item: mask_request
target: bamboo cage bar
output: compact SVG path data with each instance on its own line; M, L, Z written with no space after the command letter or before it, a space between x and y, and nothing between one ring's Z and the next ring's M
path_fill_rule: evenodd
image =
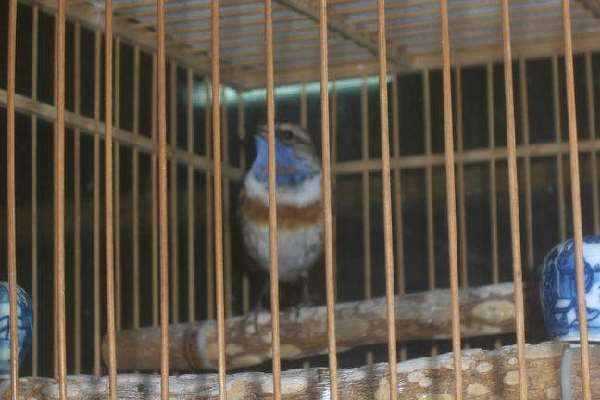
M153 145L156 151L151 154L151 162L152 210L152 293L152 326L158 326L160 318L159 313L159 255L158 200L158 104L158 54L152 56L152 91L151 132Z
M206 171L206 222L206 297L207 319L215 319L215 279L214 277L216 270L213 266L215 265L214 253L215 249L213 236L214 232L213 225L213 192L211 182L211 176L210 171ZM211 96L211 88L207 84L206 91L207 98L211 100L208 102L205 111L205 134L207 159L210 159L212 153L211 149L212 137L212 125L211 121L212 105L214 101Z
M385 0L378 0L378 13L379 77L380 105L381 133L382 173L382 188L384 239L385 264L386 302L387 334L389 377L389 391L391 400L397 400L397 378L396 371L397 365L395 314L394 293L395 288L394 279L393 213L392 207L389 126L388 91L387 80L388 82L387 63L388 59L386 45Z
M140 326L140 253L139 202L139 192L140 188L139 177L139 151L136 149L132 149L132 216L132 317L132 327L136 328ZM132 101L133 111L133 134L139 137L140 111L140 47L135 45L134 50L133 81L133 97Z
M167 163L167 129L166 118L167 114L166 99L167 94L166 85L167 74L165 32L165 0L157 0L157 66L157 132L158 156L157 164L158 192L159 256L160 318L160 352L161 396L162 400L167 400L169 393L169 310L169 244L168 203L167 194L168 190Z
M452 346L454 358L455 385L456 399L461 400L463 396L461 348L460 314L458 302L458 247L456 200L456 190L453 127L452 96L450 55L450 42L448 22L448 5L447 0L440 0L441 32L441 37L443 65L444 128L444 145L446 180L446 191L449 247L450 281L452 313Z
M32 343L31 348L32 362L32 376L36 377L39 373L39 320L38 316L39 300L38 255L38 170L37 166L38 148L38 120L36 115L32 113L31 118L31 213L31 283L32 313ZM38 75L39 55L38 48L39 20L39 7L35 4L32 8L32 47L31 51L32 63L31 85L32 99L36 103L38 96Z
M240 147L240 170L246 170L247 158L244 144L246 140L245 115L245 103L243 97L239 95L238 100L238 134L239 142L243 144ZM250 310L250 283L248 275L248 271L244 271L242 278L242 310L243 314L247 314Z
M120 287L115 287L115 268L114 229L115 221L113 213L114 200L113 183L113 148L112 137L113 115L113 43L112 20L112 0L107 0L105 8L105 86L105 177L105 182L106 264L106 308L108 347L109 396L112 400L117 400L117 370L116 339L117 317L118 317L115 292Z
M74 214L73 218L74 230L73 239L74 249L73 247L74 269L73 277L74 283L74 330L73 334L74 340L74 361L73 372L76 374L81 373L81 339L83 335L81 327L81 216L81 151L80 147L81 137L79 129L74 129L74 136L73 158L74 168L73 172L74 180L74 188L73 192ZM74 72L73 79L74 83L73 87L74 93L74 109L76 114L80 114L81 80L81 26L76 22L74 36Z
M195 172L192 166L188 164L187 173L187 216L188 220L187 229L187 259L188 309L188 321L194 321L196 318L196 306L195 265L195 206L194 200L195 196ZM194 80L194 75L193 70L187 68L186 87L187 106L186 110L187 126L187 148L190 153L194 153L194 106L193 102Z
M223 234L224 238L224 274L225 296L225 319L233 315L233 284L231 230L230 205L230 182L227 176L223 176L223 222L224 230ZM224 102L221 106L221 126L222 148L222 161L223 165L229 165L229 130L227 106Z
M496 165L495 160L491 159L489 163L489 179L490 185L489 189L490 207L491 241L492 273L492 283L499 283L499 260L498 229L498 215L497 192ZM495 147L495 124L494 111L495 107L494 102L494 75L493 64L486 64L486 93L487 117L488 139L488 146L492 151Z
M338 95L336 81L332 82L331 105L331 109L330 113L331 117L331 154L332 172L331 176L332 186L332 192L335 192L336 183L336 179L335 165L337 161L338 118L337 114L338 110ZM338 281L337 276L337 229L336 206L336 202L332 198L332 224L333 228L332 233L332 246L334 250L332 256L334 291L334 299L337 299Z
M369 171L362 168L362 216L363 236L362 236L364 260L363 268L364 290L364 298L368 299L372 298L372 271L371 248L371 224L370 205L371 201L370 190L370 178ZM369 103L366 78L363 78L360 95L361 101L361 111L362 161L365 162L370 159L369 152L369 147L370 137L368 115ZM366 355L366 361L369 365L373 363L373 353L369 351Z
M264 0L265 35L265 55L267 88L266 92L268 156L268 188L269 228L269 253L270 275L271 333L272 350L273 394L275 400L281 400L281 365L279 295L278 250L277 194L276 181L275 114L274 81L274 62L272 4L272 0Z
M534 267L533 232L533 221L532 198L531 184L532 180L531 173L531 159L527 154L524 158L524 161L525 222L527 269L532 271ZM524 145L530 145L529 100L527 82L527 67L525 58L519 58L519 90L520 102L521 128Z
M507 131L507 149L509 153L508 166L511 238L514 288L515 320L517 339L519 398L523 400L528 399L527 371L525 357L525 341L524 300L521 258L521 241L519 210L519 193L516 152L515 111L513 89L512 51L511 44L510 13L508 0L502 0L502 29L504 54L505 92ZM525 78L525 64L521 63L521 73L520 78L522 83ZM525 96L521 98L522 102L527 102L526 89L521 91Z
M65 181L65 68L66 0L57 0L57 12L55 22L55 61L54 92L56 108L55 134L54 143L54 222L55 226L54 235L54 286L56 349L56 365L55 374L59 383L59 397L64 400L67 396L66 377L66 327L65 304ZM16 317L16 312L12 315Z
M466 209L464 169L464 164L459 161L456 166L457 172L457 177L459 234L460 249L459 253L460 269L460 282L463 287L469 287L468 253ZM459 153L464 150L463 140L464 138L463 113L462 69L459 64L455 69L455 81L457 97L456 102L456 148Z
M586 51L585 56L586 85L587 105L589 137L593 141L596 136L596 122L593 73L592 58L592 54ZM594 234L600 234L600 195L598 185L598 172L596 152L590 152L590 172L592 184L592 205Z
M226 400L226 346L225 315L223 271L223 231L221 157L221 121L220 108L221 104L220 95L221 90L220 69L220 0L214 0L211 5L211 68L212 116L211 120L214 170L214 257L215 266L218 337L218 364L219 386L219 399ZM163 356L168 357L168 353Z
M180 321L179 312L179 258L178 256L179 242L178 211L178 185L177 174L178 164L176 160L172 159L169 167L170 177L170 213L171 217L170 230L170 246L171 244L170 260L171 276L170 274L171 290L171 297L170 301L171 305L171 320L176 323ZM177 107L178 100L177 91L177 71L178 67L176 63L171 62L169 72L169 101L170 124L169 131L171 148L178 148L177 137L178 128Z
M93 194L93 260L94 302L94 375L98 376L102 373L101 366L101 307L100 300L101 296L100 269L100 166L100 135L94 135L93 164L94 185ZM95 133L99 131L100 119L100 79L101 33L96 30L94 38L94 113L94 119L96 127Z
M16 196L15 189L16 185L15 168L15 123L16 117L14 96L15 92L17 29L17 1L13 0L8 2L8 51L7 84L8 99L6 113L7 125L6 129L7 135L6 143L7 153L6 163L7 179L6 188L7 242L7 259L9 294L9 327L10 349L10 381L11 391L15 400L18 396L18 384L19 374L18 351L17 300L17 262L16 239Z
M493 285L461 289L459 303L461 310L461 330L465 338L515 333L515 307L511 282ZM432 291L409 294L395 298L395 324L398 337L405 341L430 339L443 340L451 338L451 292L447 289L437 289ZM358 346L387 343L387 301L385 297L335 304L337 351L345 351ZM299 359L327 353L329 337L327 327L328 315L326 306L317 306L285 311L281 315L281 358L286 359ZM172 344L169 356L175 370L218 369L218 326L215 320L171 325ZM261 364L271 358L271 314L262 312L257 315L256 322L244 316L229 318L226 322L226 354L229 368L242 368ZM123 370L151 370L157 368L160 361L159 349L160 332L158 328L149 327L135 330L125 330L118 333L118 365ZM533 303L538 293L531 287L527 292L527 299ZM531 323L541 323L538 315L530 314ZM311 326L310 330L302 328L307 326Z
M328 63L328 23L327 0L319 0L320 66L321 130L322 170L322 190L324 237L324 254L326 289L327 326L329 371L331 390L331 399L338 400L337 353L335 315L335 291L333 255L335 251L333 244L333 225L331 163L329 92Z
M591 381L589 353L587 312L585 296L584 281L582 217L581 202L579 160L575 96L573 62L572 33L571 25L570 0L563 0L562 5L564 36L565 45L564 52L566 76L569 140L569 151L573 225L575 255L577 296L581 351L581 363L583 396L584 400L592 400L591 387Z
M396 251L397 269L396 267L397 285L396 291L400 297L406 293L406 271L405 273L406 266L404 258L404 234L403 219L402 196L402 187L401 172L398 168L393 170L394 186L394 207L396 211L394 218L396 241ZM394 74L392 80L392 144L394 157L400 157L400 142L399 111L398 98L399 94L398 89L398 76ZM400 357L401 361L405 361L408 357L407 348L405 344L400 344Z
M559 237L562 241L566 239L566 216L564 175L563 160L562 154L556 154L557 180L558 206L559 232ZM560 103L559 78L558 65L558 59L556 56L552 58L552 79L554 116L555 138L556 143L562 143L562 127Z
M123 289L122 284L121 261L121 210L120 159L120 147L117 141L111 148L114 152L113 159L113 166L114 172L112 193L109 197L107 192L107 202L112 201L114 204L113 232L114 242L114 280L115 302L115 328L117 331L121 329L122 317L122 293ZM113 53L114 65L114 88L112 89L114 93L114 108L112 112L115 118L110 120L113 125L110 127L111 131L111 143L112 141L112 128L120 129L121 89L121 41L117 36L114 40L114 49ZM105 145L109 140L105 139Z

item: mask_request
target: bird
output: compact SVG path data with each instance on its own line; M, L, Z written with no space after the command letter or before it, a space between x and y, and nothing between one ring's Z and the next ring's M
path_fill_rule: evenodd
M308 287L308 275L312 267L316 265L323 253L323 226L321 192L321 168L311 136L306 130L295 124L284 122L275 124L276 185L278 237L277 241L278 257L278 275L280 283L303 283L302 299L300 305L308 305L310 301ZM262 125L254 137L257 155L245 176L239 198L243 244L248 254L262 272L270 271L269 226L268 141L267 139L268 129ZM266 292L266 285L259 295L258 304Z
M32 333L32 309L31 300L26 291L17 286L17 314L18 328L17 332L18 340L19 362L21 364L31 345ZM0 376L5 376L10 374L10 319L9 288L7 282L0 282Z

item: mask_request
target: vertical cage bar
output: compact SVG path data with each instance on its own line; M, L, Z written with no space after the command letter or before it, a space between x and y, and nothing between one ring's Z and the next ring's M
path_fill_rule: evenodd
M557 185L559 232L559 236L561 241L566 239L566 217L565 194L563 159L562 153L558 152L556 156L556 162L557 172L556 181ZM554 56L552 59L552 80L553 102L554 119L555 139L556 143L562 143L562 138L561 104L560 103L559 79L558 62L558 57Z
M158 144L158 196L159 230L160 304L161 350L161 400L169 399L169 269L168 206L167 193L168 189L167 172L167 134L166 117L167 113L166 102L166 56L165 33L165 0L157 0L157 112L158 118L157 122Z
M433 187L433 180L431 163L428 163L425 170L426 178L426 207L427 241L428 269L428 285L429 289L434 289L436 285L434 234ZM432 126L431 107L430 84L430 74L428 70L422 71L423 83L423 97L425 136L425 155L429 160L432 156Z
M238 134L241 145L240 146L240 168L242 171L246 171L246 161L247 163L245 142L246 138L245 119L245 105L243 96L239 95L238 98ZM247 271L244 271L242 280L243 314L246 315L250 310L250 283Z
M457 238L456 182L455 178L452 99L450 52L450 43L448 21L448 7L447 0L440 0L440 5L442 40L443 80L444 112L444 138L446 182L448 232L450 271L451 306L452 312L452 347L454 355L455 387L457 400L462 400L462 372L460 326L460 320L458 298L458 268L457 261L458 255Z
M100 71L101 47L101 34L99 30L95 31L94 82L94 115L95 127L93 157L93 179L94 183L93 196L93 273L94 295L94 375L98 377L101 373L101 317L100 292L101 288L100 279L100 194L100 93L100 85L101 75Z
M187 237L188 241L187 246L187 258L188 264L187 268L188 290L188 321L195 321L195 300L196 296L195 289L195 228L195 213L194 200L195 188L194 181L195 171L193 165L188 164L187 173L187 216L188 220L187 229ZM189 153L193 155L194 149L194 143L193 139L194 131L194 106L193 101L194 79L193 69L187 68L187 107L186 111L187 123L187 148Z
M112 195L106 199L112 199L114 206L113 212L114 216L113 222L114 270L115 312L115 328L117 331L121 329L122 315L122 285L121 262L121 242L120 193L120 144L116 142L112 145L114 153L114 171ZM113 50L114 66L114 106L112 112L115 118L111 120L117 130L120 126L120 103L121 95L120 91L121 71L120 65L121 45L120 39L117 36L114 40L114 52Z
M232 316L233 291L232 282L231 238L230 201L230 181L228 175L223 176L223 193L222 197L223 201L223 213L224 257L224 267L225 311L225 317L228 318ZM223 101L221 115L221 127L222 149L222 162L228 168L230 167L229 152L229 132L227 106ZM222 94L225 91L221 90Z
M39 320L38 316L39 298L38 259L38 200L37 202L38 190L37 158L38 152L37 147L38 139L38 120L36 115L32 113L31 118L32 139L31 156L32 179L31 184L31 238L32 280L31 280L33 319L32 334L32 377L38 376L39 370ZM32 101L37 103L38 79L38 67L39 59L38 44L39 22L39 6L33 4L32 11L32 72L31 79Z
M278 261L277 232L276 174L275 145L275 115L274 92L274 59L272 13L272 0L265 0L264 4L265 24L265 43L266 49L265 54L267 89L267 114L268 136L268 173L269 195L269 244L271 311L272 333L272 348L273 358L272 362L273 376L273 394L275 400L279 400L281 396L281 369L279 313Z
M140 254L139 249L139 160L139 151L135 146L132 150L132 250L132 292L132 325L134 329L140 327L140 262L139 258ZM140 106L140 50L139 46L134 46L133 86L133 133L136 138L139 138Z
M215 243L213 239L214 231L213 227L214 223L213 206L213 185L211 185L211 174L209 169L206 172L206 261L206 296L207 318L211 320L215 320L215 284L214 275L215 271L214 260ZM211 118L213 100L211 94L211 89L207 83L206 90L206 95L207 101L206 105L205 132L205 137L207 157L209 160L212 153L211 148L212 138L211 125L212 127Z
M19 373L18 352L17 299L17 263L16 240L16 205L15 182L15 120L16 116L15 105L16 50L17 20L17 0L10 0L8 6L8 24L7 89L7 188L7 254L9 294L9 319L10 357L10 374L11 396L14 400L18 399L18 377Z
M562 5L565 48L565 60L567 95L568 113L570 169L573 224L575 251L576 275L578 314L580 325L581 361L583 392L584 400L591 400L590 368L587 318L584 279L582 219L578 144L574 79L573 62L573 51L571 27L570 0L563 0Z
M174 323L179 322L179 273L178 250L178 207L177 160L175 157L171 157L170 170L170 200L171 226L170 224L171 246L171 318ZM177 64L171 61L169 74L170 84L169 90L170 102L170 128L170 148L174 150L178 150L177 137L178 126L177 119Z
M397 366L395 316L394 291L394 259L392 205L391 183L390 152L388 104L387 71L386 37L385 16L385 0L378 0L378 25L379 69L380 106L381 134L382 174L382 189L383 212L385 259L386 302L387 320L390 399L397 400L397 379L396 370Z
M510 29L510 12L508 0L502 0L501 6L502 10L502 19L504 58L506 112L507 130L508 169L511 235L512 249L515 313L515 321L517 337L517 349L520 387L519 391L520 399L524 400L528 398L527 385L527 376L525 354L525 335L523 290L521 256L521 239L519 213L519 186L517 168L516 143L513 86L512 55ZM524 73L520 77L522 83L525 78ZM527 101L525 96L522 101Z
M222 175L221 154L220 93L221 89L220 74L220 0L213 0L211 7L211 77L212 99L213 162L214 178L214 237L217 307L218 343L218 359L219 393L220 399L226 399L226 393L225 382L226 378L225 329L225 311L224 307L223 256Z
M394 223L396 228L395 233L396 237L397 265L396 273L397 279L397 291L398 295L402 295L406 293L404 250L403 214L402 203L402 191L401 168L395 168L393 172L394 174L394 207L396 211ZM392 137L393 155L394 159L399 160L401 156L400 151L400 142L399 109L398 98L399 94L398 87L398 75L394 72L392 80ZM401 360L406 360L408 355L406 344L401 344L400 349L400 356Z
M105 17L105 130L105 200L106 246L106 282L108 357L109 383L109 395L111 399L116 400L116 378L116 331L115 278L114 225L113 204L114 195L113 188L113 145L112 141L113 127L113 55L112 0L106 0Z
M525 200L526 239L527 249L527 268L531 270L534 266L533 235L532 197L531 189L532 187L531 180L531 158L526 154L524 158ZM527 78L526 60L522 57L519 61L519 84L521 112L521 124L523 135L523 141L526 146L530 144L530 133Z
M498 230L497 185L496 178L496 161L491 157L489 165L489 177L490 185L489 189L490 209L491 233L492 270L492 279L493 283L499 283ZM488 140L488 145L491 151L495 148L495 102L494 75L493 64L486 64L486 84L487 88L486 92ZM497 344L501 343L498 340Z
M590 140L594 140L596 133L595 104L592 59L592 52L585 52L586 85L588 123ZM593 225L595 234L600 233L600 198L598 184L598 176L596 151L590 151L590 171L592 183Z
M333 256L334 252L333 243L332 187L331 176L331 154L329 98L328 47L328 31L327 0L319 0L319 30L320 52L320 87L321 111L322 186L324 237L326 292L327 314L328 349L331 399L338 400L337 365L337 358L334 309L335 305L335 296L333 266Z
M469 287L468 260L468 248L467 237L465 193L464 164L461 160L457 165L458 206L460 249L459 255L460 265L460 281L462 287ZM463 140L464 136L463 116L462 77L462 69L458 64L455 69L456 99L456 143L457 151L460 155L464 150Z
M66 399L66 329L65 306L65 169L65 62L66 10L66 0L58 0L55 24L56 39L55 50L55 96L56 116L55 127L54 192L55 201L54 206L55 227L54 236L54 242L55 274L54 278L55 290L56 331L57 337L56 344L57 376L59 383L59 399Z
M80 136L80 129L74 129L74 146L73 150L74 170L74 218L73 222L74 226L73 244L74 258L74 272L73 276L74 284L74 314L73 318L74 332L73 336L74 344L74 374L81 374L81 339L82 335L81 324L81 219L81 193ZM74 110L76 115L80 115L81 73L81 27L79 22L75 22L74 53Z
M158 244L159 240L158 217L158 81L158 63L157 54L153 55L152 66L153 77L152 82L152 92L151 131L153 142L153 150L151 160L151 167L152 171L151 175L152 197L152 316L153 326L157 326L160 324L159 305L159 248Z
M337 112L338 102L336 81L332 81L331 109L330 112L331 118L331 167L332 191L335 191L336 181L336 177L335 168L337 160L337 141L338 125ZM333 277L334 285L334 299L337 299L337 287L338 283L337 278L337 260L336 256L337 252L337 232L336 205L332 197L332 224L333 228L332 233L332 246L334 250L332 254Z
M364 261L363 268L364 290L364 298L369 300L372 296L372 273L371 250L371 236L370 199L370 177L368 168L362 171L362 212L363 234L363 245ZM360 94L361 102L361 123L362 145L362 160L365 165L369 161L369 137L370 136L368 119L368 90L366 77L363 81ZM368 364L373 364L373 353L369 351L366 359Z

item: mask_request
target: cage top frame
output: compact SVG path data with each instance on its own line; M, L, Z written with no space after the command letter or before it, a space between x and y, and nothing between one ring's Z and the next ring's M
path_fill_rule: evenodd
M264 13L262 0L223 0L221 6L221 69L223 82L240 89L265 87ZM330 79L336 79L377 74L377 3L371 0L329 0L329 19ZM440 27L438 2L433 0L388 0L386 4L388 55L391 71L399 72L416 69L435 68L441 66ZM318 4L317 0L274 0L274 42L277 85L319 80L319 55ZM454 64L466 65L502 61L501 6L498 0L454 0L449 2L449 21ZM170 58L201 73L210 71L210 0L168 0L166 4L167 48ZM512 0L511 5L511 20L513 27L513 56L530 58L562 54L564 50L561 0ZM156 14L154 0L114 0L114 33L134 43L152 50L155 46ZM600 0L574 0L572 4L573 32L575 51L600 50ZM69 17L102 29L105 0L71 0L68 9ZM43 7L54 8L57 0L28 0Z

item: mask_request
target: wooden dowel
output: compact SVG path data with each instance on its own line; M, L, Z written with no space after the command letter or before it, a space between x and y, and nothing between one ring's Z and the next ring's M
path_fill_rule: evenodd
M17 30L17 0L10 0L8 4L8 31L7 92L8 96L6 114L7 123L6 128L6 149L7 153L6 164L6 180L7 246L8 284L9 294L9 310L10 370L10 384L12 395L12 399L16 400L18 396L19 362L18 357L19 349L17 317L17 261L16 238L16 188L15 165L15 123L16 117L14 97L15 93Z
M81 139L79 129L74 129L74 140L73 157L74 169L73 174L74 178L73 201L74 205L73 228L73 243L74 271L73 275L74 297L73 333L74 341L74 363L73 370L75 374L81 373L81 339L83 335L81 325L81 245L81 152L80 145ZM73 79L74 83L73 87L74 91L74 110L76 114L80 114L81 76L81 26L79 22L76 22L74 36L74 74Z
M93 202L93 271L94 297L94 375L99 376L101 373L101 308L100 300L101 296L100 269L100 170L100 138L98 133L94 137L93 173L94 177ZM100 123L100 84L101 76L100 72L101 58L101 35L100 31L95 31L94 96L94 118L97 129Z
M121 261L121 237L120 196L120 148L119 143L115 141L113 147L114 154L113 159L114 176L113 181L112 195L107 197L107 201L113 201L114 205L114 210L113 229L114 256L114 281L115 303L115 329L120 331L122 319L122 284ZM114 116L110 121L114 124L111 128L111 142L114 129L120 129L121 90L120 86L121 78L121 42L119 36L114 39L114 49L113 53L114 63L114 107L112 112Z
M32 113L31 120L31 135L32 139L31 150L31 169L32 173L31 188L31 271L32 275L31 280L31 290L33 318L32 323L32 376L37 376L39 372L39 319L38 315L39 301L38 257L38 203L37 199L38 193L38 170L37 166L38 148L38 119L36 115ZM39 6L33 4L32 11L32 68L31 85L32 93L31 97L34 102L37 102L39 54L38 50L39 18Z
M170 242L171 246L170 259L170 263L171 275L170 279L171 285L171 318L173 322L179 322L179 258L179 254L178 201L178 164L175 159L171 159L169 171L170 173L170 213L171 217L170 224ZM170 137L170 146L174 149L178 148L178 126L177 105L178 101L177 72L178 67L176 63L170 62L169 79L170 83L169 92L170 103L169 101L170 125L169 129Z
M265 28L265 55L267 91L266 99L268 135L268 160L269 238L270 289L271 310L272 314L271 323L271 344L272 350L273 392L275 400L281 400L281 364L279 298L278 245L277 196L276 180L275 125L274 72L273 27L272 14L272 0L264 0Z
M571 197L573 220L573 229L575 256L577 296L581 351L581 364L583 399L592 400L591 386L590 359L588 337L588 327L584 275L582 219L580 178L577 123L573 58L573 51L571 25L570 0L562 0L562 10L565 46L564 51L566 78L568 114L570 174L571 185Z
M440 0L440 10L442 43L444 116L444 145L446 180L447 218L448 232L450 282L452 310L452 346L454 358L455 388L456 399L461 400L463 396L462 374L460 318L458 292L458 247L456 201L456 191L453 127L451 71L449 27L448 18L448 0Z
M556 155L557 181L557 193L559 229L559 237L561 241L566 239L566 220L565 191L564 178L563 157L560 153ZM562 130L560 98L558 63L558 57L552 57L552 78L553 100L555 139L556 143L562 143Z
M332 189L330 128L328 54L328 29L327 0L319 0L320 66L321 129L322 171L322 187L324 235L324 253L326 288L327 330L328 340L328 353L331 399L338 400L337 353L335 315L335 298L333 264L333 256L334 252L333 241Z
M488 336L515 332L514 317L513 286L510 282L494 285L464 289L460 291L461 327L464 337ZM447 339L451 337L451 295L448 289L435 290L395 297L395 325L398 337L407 340ZM335 304L337 351L345 351L356 346L387 343L386 297ZM281 357L285 359L300 359L328 352L327 307L321 306L281 312ZM173 367L178 370L218 369L218 331L216 321L210 320L194 323L181 323L170 327L172 339L171 356ZM236 317L226 320L227 359L229 368L243 368L259 364L271 359L270 314L263 312L258 315L256 323L253 318ZM159 328L141 328L143 329L121 331L118 336L119 367L125 370L144 370L157 368L160 362L159 346L160 332ZM537 292L530 289L527 298L535 304ZM539 318L533 312L530 318ZM537 320L531 322L542 323Z
M533 227L532 193L531 176L531 159L527 154L524 158L525 204L525 226L526 242L527 268L531 271L534 267ZM530 144L529 102L527 79L527 75L526 60L522 57L519 61L519 84L520 102L521 124L523 142L526 146Z
M133 299L132 304L132 326L135 328L140 326L140 265L139 212L139 152L135 147L132 151L132 245L133 249L132 262L132 295ZM133 131L134 135L139 135L140 93L140 50L139 46L134 46L133 84Z
M196 298L195 273L195 227L196 225L194 196L195 194L195 172L193 166L188 165L187 176L187 217L188 221L187 228L187 261L188 266L187 270L188 290L188 321L194 321L196 310L195 306ZM186 111L187 123L187 148L189 152L194 152L194 106L193 102L194 88L194 75L193 70L187 68L187 107Z
M104 152L105 160L105 196L106 272L106 296L108 351L107 361L109 376L109 395L112 400L117 400L117 359L115 338L117 325L116 321L118 317L115 293L119 288L115 286L115 274L114 229L113 201L114 197L113 188L113 148L112 137L113 115L113 44L112 21L112 0L107 0L105 14L105 131L105 148ZM118 80L116 86L118 87Z
M370 299L372 296L372 273L371 250L371 229L370 206L370 178L369 171L362 170L362 201L361 205L362 211L363 254L364 260L363 264L364 294L364 299ZM369 108L367 80L363 78L360 95L361 101L361 111L362 161L369 160L369 129L368 112ZM369 351L366 356L366 360L368 364L373 364L373 354Z
M506 118L507 124L507 134L508 168L511 236L514 291L515 321L517 340L519 399L524 400L528 399L527 374L525 355L525 320L524 301L521 254L521 240L519 210L519 191L516 152L515 111L513 89L512 53L510 29L510 10L508 0L502 0L502 19L505 83ZM525 78L525 71L524 64L520 64L522 68L520 78L522 83ZM526 90L522 88L522 101L527 101ZM527 106L522 110L527 113ZM526 123L525 130L529 129ZM531 184L526 181L526 186Z
M153 151L151 157L151 161L152 213L152 274L152 326L159 326L159 267L158 208L158 119L158 63L157 54L152 56L152 106L151 115L152 119L151 126L151 130L153 146Z
M458 212L459 224L459 232L460 250L459 254L460 262L460 282L463 287L469 287L468 254L466 208L464 166L463 162L458 162L457 167ZM456 66L455 70L456 100L456 146L459 153L464 151L463 139L464 135L463 118L463 99L462 76L462 70L460 66Z
M65 77L66 29L66 0L57 0L57 12L55 22L55 37L56 41L55 50L55 96L56 114L55 129L54 188L54 219L55 226L54 233L55 295L56 357L56 374L59 385L59 396L62 400L67 398L66 375L66 327L65 304L65 199Z
M226 340L224 296L223 267L223 232L222 211L221 136L220 109L221 105L220 96L221 87L220 74L220 0L214 0L211 4L211 58L212 126L213 161L214 179L213 183L214 197L214 253L216 284L217 321L217 343L219 386L219 399L226 400Z
M167 195L168 191L167 170L167 131L166 118L167 114L166 99L167 94L166 87L167 72L166 63L165 22L165 0L157 0L157 93L157 111L158 177L158 210L159 238L159 263L160 311L160 354L161 394L162 400L167 400L169 396L169 314L169 245L168 202Z

